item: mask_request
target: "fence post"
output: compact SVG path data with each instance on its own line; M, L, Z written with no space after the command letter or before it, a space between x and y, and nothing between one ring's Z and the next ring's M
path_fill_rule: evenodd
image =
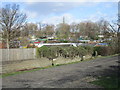
M36 57L36 48L34 48L34 53L33 54L35 60Z

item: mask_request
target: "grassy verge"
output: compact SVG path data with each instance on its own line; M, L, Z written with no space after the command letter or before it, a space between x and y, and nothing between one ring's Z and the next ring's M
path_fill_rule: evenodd
M90 82L90 83L104 87L106 90L120 90L120 86L119 88L118 83L120 83L120 78L118 76L114 75L108 77L104 77L106 76L98 78L96 81Z
M28 72L38 71L39 70L46 69L54 66L46 66L48 67L37 68L27 69L23 70L25 69L22 70L10 73L5 73L1 75L0 74L0 79L2 77L3 78L9 76L20 74Z
M120 76L118 75L115 74L117 73L114 73L111 75L98 77L97 80L90 82L90 83L101 86L105 88L105 90L120 90L119 84L120 82ZM103 56L100 58L106 58L110 57L117 56L120 54L114 54L116 55L106 56L103 57Z
M21 70L14 72L9 73L5 73L1 75L0 74L0 78L3 78L9 76L20 74L28 72L31 72L40 70L54 67L59 66L70 64L79 63L81 61L75 61L77 62L73 62L64 64L57 64L53 66L50 66L38 68L26 69Z
M63 65L72 64L78 63L90 60L94 60L98 58L100 59L101 58L106 58L114 56L117 56L119 54L108 56L102 56L98 57L100 56L92 58L84 60L85 61L79 61L73 62L62 64L58 64L53 66L49 66L40 68L36 68L28 69L21 70L14 72L9 73L5 73L1 75L0 74L0 78L3 78L9 76L20 74L28 72L31 72L40 70L49 68Z

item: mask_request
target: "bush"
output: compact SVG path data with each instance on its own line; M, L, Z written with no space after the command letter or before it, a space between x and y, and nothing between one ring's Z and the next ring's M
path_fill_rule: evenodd
M68 43L70 41L64 40L60 40L60 43Z
M118 39L119 38L116 38L112 39L110 42L109 40L109 45L112 50L114 54L116 54L120 53L119 51L119 47L120 43Z
M51 47L49 48L47 53L48 53L46 57L50 60L54 60L52 59L59 57L57 55L57 51L56 47Z
M46 57L50 59L51 58L52 59L53 57L53 59L59 56L60 54L60 50L63 50L61 49L63 48L54 46L46 47L48 46L43 46L39 48L37 48L37 56L40 57Z
M66 58L67 58L69 54L68 53L68 47L65 47L61 49L61 55Z
M52 65L54 65L53 60L53 59L58 57L57 52L58 52L58 48L56 47L51 47L43 46L39 48L37 48L37 57L45 57L52 61Z
M77 47L79 55L84 55L82 56L87 55L87 53L88 53L86 49L81 46L80 46L78 47Z
M78 51L77 52L79 56L80 58L81 56L81 62L83 60L83 56L87 55L87 53L88 53L86 49L81 46L77 47L78 49L77 48Z
M77 56L77 47L69 46L71 47L59 47L59 50L58 48L60 56L62 56L66 58L71 58L72 59Z
M93 54L94 50L93 46L84 46L82 47L86 49L88 54Z
M98 55L106 56L111 55L112 55L114 51L113 51L111 47L107 46L96 46L98 47L94 47L94 51L97 51Z
M68 56L72 59L77 56L77 51L78 53L77 47L71 46L69 48L68 46L67 53L68 51Z
M37 48L37 57L47 57L49 54L49 48L47 46L43 46L39 48Z
M82 47L83 46L75 47L73 46L67 47L53 46L49 47L45 46L41 46L43 47L37 48L37 57L45 57L49 59L49 60L53 60L53 59L58 57L59 56L63 56L65 58L71 58L72 59L76 57L77 56L81 57L83 60L83 56L87 55L89 50L89 53L91 49L89 48L88 50Z
M120 47L119 49L120 43L120 36L119 38L120 34L119 36L120 33L118 33L118 37L114 37L110 40L108 40L104 41L108 43L110 48L111 48L112 54L116 54L120 53Z

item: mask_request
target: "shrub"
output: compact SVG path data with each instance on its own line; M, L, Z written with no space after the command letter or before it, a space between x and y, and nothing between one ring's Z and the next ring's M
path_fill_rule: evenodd
M105 43L106 41L109 45L109 47L110 47L112 52L110 53L115 54L116 54L120 53L120 47L119 49L120 43L120 36L119 38L120 34L119 36L120 33L118 33L118 37L114 37L110 40L106 40Z
M36 48L36 57L39 58L41 57L39 50L39 48Z
M37 57L45 57L52 61L52 65L54 65L53 60L53 59L58 57L57 54L57 47L51 47L43 46L39 48L37 48Z
M69 48L68 46L67 53L68 51L68 56L72 59L77 56L77 51L78 53L77 47L71 46Z
M77 52L79 56L80 58L81 56L81 61L83 61L83 56L87 55L87 53L88 53L86 49L81 46L77 47L78 49L77 48L78 51Z
M68 47L52 46L51 47L43 46L39 48L37 48L37 57L45 57L49 59L49 60L53 60L53 59L58 57L59 56L63 56L65 58L71 58L72 59L76 57L77 56L81 57L83 61L83 56L87 55L89 51L90 53L91 51L90 52L91 48L87 47L82 48L84 47L81 46L77 47L72 46Z
M49 55L49 48L47 46L43 46L39 48L37 48L37 57L45 57Z
M60 40L61 43L68 43L70 41L64 40Z
M119 38L114 38L114 40L113 38L111 42L109 42L110 49L111 48L113 53L115 54L119 53L119 47L120 43L118 39Z
M66 58L67 58L69 54L68 53L68 47L65 47L61 49L61 55Z
M63 41L63 43L68 43L68 41Z
M86 49L88 54L93 54L94 50L93 46L84 46L82 47Z
M77 48L78 50L79 55L87 55L87 50L81 46L80 46Z
M49 60L52 59L57 58L58 57L57 52L57 50L58 52L57 47L53 47L55 46L49 48L47 53L49 54L46 56Z
M114 51L112 51L112 48L107 46L108 47L104 46L96 46L98 47L94 47L94 51L97 51L98 55L106 56L109 55L113 54Z
M57 56L62 56L62 52L63 48L59 46L56 47L57 52Z

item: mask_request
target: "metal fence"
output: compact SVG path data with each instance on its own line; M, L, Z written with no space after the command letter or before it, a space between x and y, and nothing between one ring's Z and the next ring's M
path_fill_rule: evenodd
M12 61L25 60L35 59L36 57L36 49L34 48L27 48L25 49L0 49L0 61Z

